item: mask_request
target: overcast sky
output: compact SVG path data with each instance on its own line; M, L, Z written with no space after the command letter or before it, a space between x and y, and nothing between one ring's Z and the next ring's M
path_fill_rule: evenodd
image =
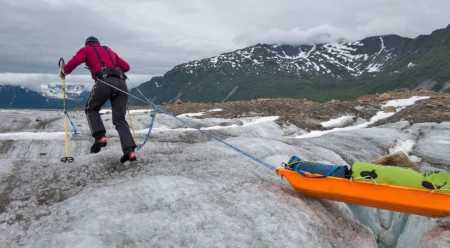
M12 81L18 84L37 84L50 81L58 84L57 69L57 62L61 56L67 61L83 46L86 38L92 35L97 37L103 45L108 45L131 65L130 78L136 86L154 75L162 75L178 64L209 57L259 43L300 44L329 41L324 39L322 34L327 33L331 39L345 38L353 40L375 35L394 34L413 38L421 34L429 34L434 30L449 26L450 0L425 1L421 0L239 0L36 0L0 0L0 84L5 84ZM67 76L66 83L78 81L90 82L87 70L82 65L72 73L81 75L75 77ZM26 76L22 73L34 73Z

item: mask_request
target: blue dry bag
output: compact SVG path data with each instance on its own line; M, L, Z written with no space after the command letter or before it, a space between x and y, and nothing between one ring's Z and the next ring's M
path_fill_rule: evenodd
M307 160L303 160L296 156L293 156L287 164L288 168L296 171L302 174L301 171L307 172L313 174L317 174L324 175L324 177L329 176L337 177L342 178L346 178L349 174L349 170L347 166L341 166L337 165L325 164Z

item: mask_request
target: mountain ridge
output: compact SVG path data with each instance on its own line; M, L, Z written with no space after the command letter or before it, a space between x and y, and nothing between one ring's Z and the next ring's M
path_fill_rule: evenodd
M62 85L52 84L41 84L41 91L37 92L28 88L23 86L5 85L0 85L0 108L28 108L51 109L58 109L63 108L63 104ZM71 108L78 105L86 100L90 93L83 85L67 85L65 90L66 94L66 107Z
M360 96L381 92L423 88L436 91L450 92L450 51L450 24L445 28L435 30L429 34L420 35L415 38L404 37L394 34L374 35L355 41L347 41L306 45L269 44L261 43L206 58L191 61L177 65L165 73L139 85L138 89L150 100L158 104L166 102L171 103L178 99L195 102L218 102L256 99L261 98L305 98L315 101L325 102L331 99L352 100ZM35 92L25 87L2 85L0 108L63 108L61 85L54 85L41 85L41 92ZM83 87L67 85L66 90L67 104L68 108L84 103L90 93ZM146 105L147 103L138 101L134 98L130 98L129 105ZM141 94L135 88L129 91L134 95ZM104 106L110 106L109 102Z
M391 34L372 36L356 41L294 46L258 43L254 45L215 56L180 64L171 69L162 76L155 77L137 87L140 91L157 103L170 102L179 97L182 101L205 102L219 102L225 100L245 100L266 97L295 97L321 101L326 101L334 98L343 100L355 98L362 95L395 90L411 89L428 80L435 81L431 85L432 90L443 90L445 82L450 80L450 66L442 54L449 53L446 42L450 36L450 24L447 28L436 30L428 35L420 35L414 39ZM439 65L433 73L429 69L437 61ZM134 100L133 104L144 104Z

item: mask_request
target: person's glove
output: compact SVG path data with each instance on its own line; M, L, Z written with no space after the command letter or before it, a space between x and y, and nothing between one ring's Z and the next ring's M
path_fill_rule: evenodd
M62 70L64 69L59 69L59 75L61 79L65 79L66 73Z

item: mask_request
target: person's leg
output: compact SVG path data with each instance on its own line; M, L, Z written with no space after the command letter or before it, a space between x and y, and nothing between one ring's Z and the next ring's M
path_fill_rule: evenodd
M115 90L115 97L111 98L112 111L112 115L113 123L119 135L121 143L121 147L123 151L124 155L121 159L122 164L123 163L128 160L132 161L136 159L136 156L134 152L135 148L137 147L134 140L129 127L128 123L125 118L128 99L128 95L120 91ZM128 92L126 82L118 78L114 78L114 86L125 92Z
M105 147L107 143L105 137L106 131L103 122L99 113L101 108L107 101L110 97L111 91L110 87L100 82L96 82L92 89L91 93L86 104L85 111L89 127L92 135L95 139L94 143L91 148L91 153L98 153L101 149L101 147Z

